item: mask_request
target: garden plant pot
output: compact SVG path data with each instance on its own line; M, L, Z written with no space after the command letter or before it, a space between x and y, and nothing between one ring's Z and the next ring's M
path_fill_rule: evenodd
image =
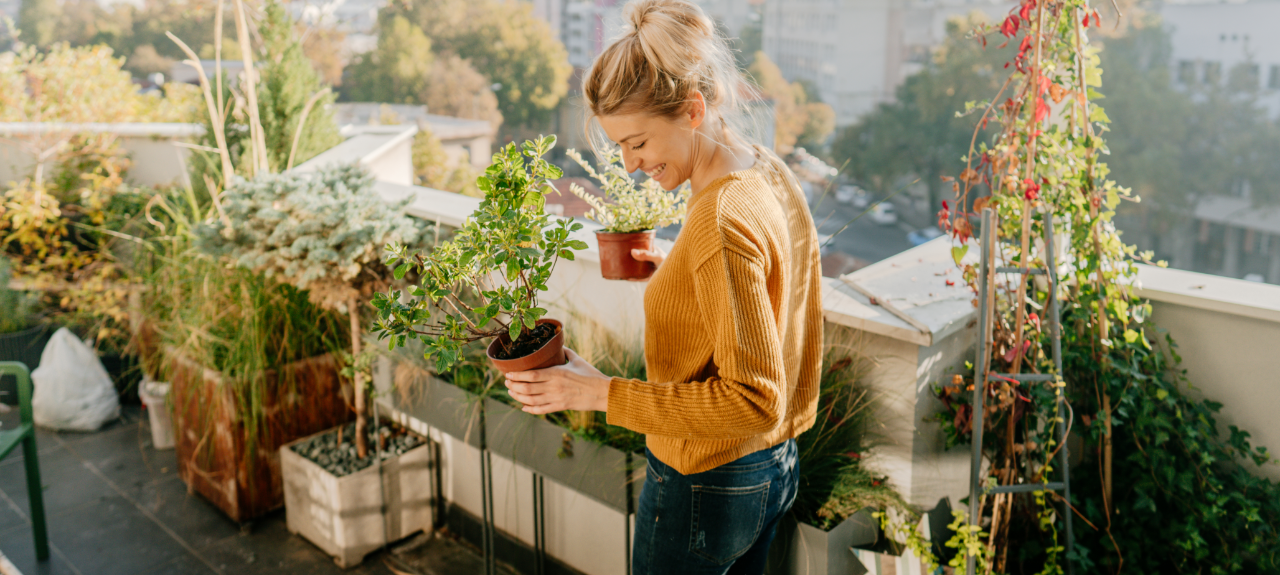
M648 279L654 272L657 267L651 262L637 260L630 254L633 249L648 250L652 249L655 232L651 230L626 233L595 232L598 242L601 271L603 278L610 280Z
M278 449L283 477L287 527L291 532L302 536L333 557L338 566L347 568L361 563L366 555L388 544L433 526L433 478L430 443L424 439L418 446L383 460L381 470L376 464L344 476L337 476L295 450L295 446L306 442L317 436L337 433L334 428L290 443Z
M148 412L154 449L174 449L174 439L172 415L167 402L171 386L167 383L156 382L145 376L139 390L139 395Z
M504 374L514 372L542 369L565 364L567 360L563 350L564 338L564 330L560 321L552 319L542 319L537 321L537 325L551 324L555 326L556 330L555 336L536 351L528 355L512 359L498 359L495 355L500 346L511 342L509 336L505 333L492 341L487 349L487 355L493 366Z
M886 541L878 520L873 516L874 510L865 507L828 531L797 520L790 514L779 524L777 537L770 551L770 573L783 573L797 575L824 575L847 574L860 575L869 571L852 552L850 548L867 549L878 548Z
M262 395L265 429L258 430L255 438L250 436L232 386L225 384L222 374L201 366L177 353L168 353L170 360L176 455L180 475L190 490L201 494L234 521L243 522L284 506L284 497L279 455L279 446L352 420L353 415L346 402L337 362L328 354L297 361L266 373L259 383L265 387Z
M0 361L15 361L23 363L32 371L38 368L42 352L55 330L50 327L41 325L26 330L10 333L0 334ZM7 376L0 378L0 403L14 405L18 404L16 379Z

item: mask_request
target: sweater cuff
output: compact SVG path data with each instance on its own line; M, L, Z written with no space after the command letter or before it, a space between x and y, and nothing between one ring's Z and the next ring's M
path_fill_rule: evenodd
M608 424L630 429L628 423L632 418L628 409L632 402L628 401L629 397L629 386L636 382L632 380L616 377L612 377L610 383L608 394L608 409L606 413L606 420Z

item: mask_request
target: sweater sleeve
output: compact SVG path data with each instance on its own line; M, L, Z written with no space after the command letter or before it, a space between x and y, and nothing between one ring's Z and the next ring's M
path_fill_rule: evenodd
M770 431L780 424L785 404L785 370L780 339L767 288L765 273L759 258L750 257L728 247L723 247L699 264L694 275L695 306L702 311L708 337L714 340L714 360L719 374L704 381L661 383L615 378L610 383L607 422L643 433L682 438L715 440L749 437Z

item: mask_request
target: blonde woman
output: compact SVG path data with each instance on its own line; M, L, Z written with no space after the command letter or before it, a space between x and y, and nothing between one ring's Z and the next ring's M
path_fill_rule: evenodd
M669 255L651 251L634 254L659 265L645 292L645 346L648 381L608 378L569 349L567 366L508 374L507 387L528 413L543 414L564 410L604 410L610 423L647 434L648 469L640 497L632 559L634 574L761 573L779 520L794 502L798 477L795 437L810 427L815 417L822 344L821 276L816 232L801 190L786 166L770 150L749 144L734 126L745 84L725 43L698 7L683 0L637 0L626 7L631 29L602 52L585 78L584 95L594 121L622 155L628 171L642 170L670 191L688 180L693 190L685 223Z

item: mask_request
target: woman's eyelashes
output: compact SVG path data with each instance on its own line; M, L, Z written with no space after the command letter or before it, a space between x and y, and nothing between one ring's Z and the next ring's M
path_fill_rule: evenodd
M639 144L631 147L632 150L638 150L642 148L647 142L643 142Z

